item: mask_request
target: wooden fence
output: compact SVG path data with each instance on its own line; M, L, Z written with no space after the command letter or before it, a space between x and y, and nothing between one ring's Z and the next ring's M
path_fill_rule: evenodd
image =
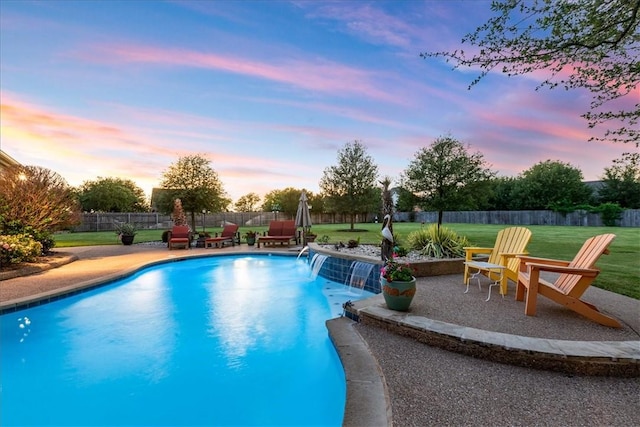
M600 215L581 210L566 214L545 210L537 211L469 211L443 212L443 223L501 224L508 225L547 225L570 226L604 226ZM640 210L624 210L620 220L616 221L616 225L623 227L640 227ZM428 223L437 222L437 212L416 212L414 221ZM406 213L397 213L393 221L409 221L410 215Z
M603 226L602 220L599 214L591 214L584 211L577 211L565 215L550 211L456 211L458 212L444 212L443 223L452 223L502 224L507 225L550 225L573 226ZM156 229L163 230L170 229L172 225L171 216L155 213L87 213L82 215L82 223L74 228L73 231L114 231L116 223L127 222L136 224L140 229ZM224 223L229 222L245 226L267 226L271 220L295 219L282 213L266 212L246 212L242 213L228 212L203 215L199 213L195 215L196 231L204 227L208 229L222 227ZM394 222L417 222L432 223L437 222L437 212L417 212L413 213L399 212L394 215ZM326 214L312 214L312 224L340 224L349 223L350 219L348 215ZM640 210L624 210L621 219L616 224L623 227L640 227ZM358 215L355 222L376 222L377 215ZM191 216L187 213L187 219L190 223Z

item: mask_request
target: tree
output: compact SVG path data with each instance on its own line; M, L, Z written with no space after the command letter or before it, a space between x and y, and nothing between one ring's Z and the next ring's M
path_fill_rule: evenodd
M80 206L74 191L60 175L48 169L35 166L15 166L7 169L0 176L0 225L3 233L8 229L30 229L40 234L46 234L65 229L80 222Z
M282 190L274 190L265 195L263 204L261 209L265 212L280 212L289 217L295 217L297 210L300 197L303 190L291 187L288 187ZM305 190L304 190L308 195L312 194Z
M103 178L99 177L96 181L86 181L79 187L79 197L82 208L85 211L118 212L143 212L148 210L145 198L144 191L131 180L118 178Z
M289 217L295 217L298 207L300 197L303 190L306 194L308 204L310 208L313 207L315 212L323 212L323 202L321 198L310 191L306 189L297 189L292 187L288 187L282 190L273 190L265 195L264 200L261 206L262 211L267 212L280 212Z
M517 178L511 177L498 177L490 181L490 187L491 189L488 201L488 210L508 210L515 209L516 203L514 203L514 189L517 184Z
M590 204L592 191L583 181L582 172L569 164L558 161L548 160L537 164L522 173L516 183L512 192L512 198L514 202L514 209L536 210L540 209L571 210L578 205Z
M473 190L478 183L487 181L495 175L486 165L483 156L479 151L469 155L466 147L460 142L449 136L437 138L430 146L419 150L404 173L404 181L407 189L415 193L419 199L419 205L424 209L433 209L438 211L438 228L442 223L443 211L448 210L473 209L476 205Z
M379 204L379 189L375 187L379 168L374 163L372 158L367 154L364 145L358 140L346 144L338 153L338 165L325 168L319 185L325 201L325 209L331 211L350 215L350 229L354 231L355 214L360 213L373 212Z
M260 200L260 196L254 192L249 193L240 197L235 204L235 210L238 212L254 212Z
M210 161L201 155L192 155L179 158L177 162L171 165L163 174L163 178L160 187L171 191L164 192L158 204L161 211L168 213L173 210L175 199L181 199L183 208L190 213L192 230L195 230L195 214L205 210L213 212L222 212L231 202L227 196L216 172L210 166Z
M624 153L620 159L615 159L612 166L605 169L605 173L603 179L604 185L599 192L599 198L602 203L617 203L624 208L636 209L640 208L640 153L635 152L633 153Z
M408 212L413 213L415 208L419 201L417 197L410 191L405 188L403 183L397 190L398 198L395 207L397 211L404 212Z
M611 121L620 122L619 128L607 129L603 138L590 138L623 142L635 142L637 147L640 142L640 133L637 126L640 115L640 104L637 99L637 88L640 81L640 69L638 58L640 39L640 0L556 0L552 1L510 0L498 0L491 3L491 9L498 14L464 37L461 41L476 47L470 51L458 50L451 52L422 53L422 57L443 57L454 63L454 69L465 67L482 69L480 75L471 83L470 87L476 84L490 72L499 67L503 73L509 76L529 74L543 69L550 74L538 87L574 89L586 89L592 93L591 111L581 115L588 120L591 128L601 124L609 126ZM628 96L631 100L630 107L620 109L621 103L615 101Z

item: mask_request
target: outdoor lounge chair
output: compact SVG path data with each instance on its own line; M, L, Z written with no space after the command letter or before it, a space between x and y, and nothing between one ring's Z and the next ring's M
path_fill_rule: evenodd
M297 228L294 220L288 220L284 221L271 221L268 230L266 234L257 238L257 247L259 248L261 243L265 245L270 244L274 245L277 243L290 245L291 240L298 242L297 236Z
M205 239L205 248L211 248L215 245L217 247L223 247L225 243L231 243L234 247L237 239L239 242L238 230L239 226L235 224L226 224L221 232L220 236L210 237Z
M184 247L186 249L190 249L191 238L191 234L190 230L188 226L174 226L169 232L167 241L169 250L176 248Z
M609 253L608 247L615 238L615 234L603 234L591 238L587 240L572 261L555 260L525 256L520 256L520 268L516 293L516 301L523 301L526 292L525 314L533 317L536 313L537 296L542 295L602 325L620 328L621 324L615 319L602 313L592 304L582 301L581 297L598 275L600 270L593 267L601 255ZM554 283L550 283L539 276L543 272L560 273Z
M465 247L466 256L465 261L464 282L468 289L470 269L475 269L492 280L500 282L500 295L507 295L507 284L508 278L517 283L518 270L520 261L515 257L518 255L527 255L526 248L531 238L531 231L524 227L509 227L498 232L495 243L493 248L473 247ZM473 260L473 255L480 254L489 255L487 262L477 262Z

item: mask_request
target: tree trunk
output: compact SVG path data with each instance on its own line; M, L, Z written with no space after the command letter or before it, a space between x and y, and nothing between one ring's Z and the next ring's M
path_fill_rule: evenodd
M195 214L195 212L191 212L191 231L195 233L196 231Z

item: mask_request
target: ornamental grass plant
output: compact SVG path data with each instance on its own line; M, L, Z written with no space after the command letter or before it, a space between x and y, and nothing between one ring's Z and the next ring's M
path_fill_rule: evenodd
M408 246L412 249L419 251L422 255L438 259L447 258L465 258L465 253L464 247L470 246L468 239L464 236L459 235L453 230L443 226L438 227L436 223L429 226L412 232L407 237Z
M115 225L115 233L119 236L134 236L136 235L138 231L136 225L132 223L128 223L124 222L125 223L119 223Z

